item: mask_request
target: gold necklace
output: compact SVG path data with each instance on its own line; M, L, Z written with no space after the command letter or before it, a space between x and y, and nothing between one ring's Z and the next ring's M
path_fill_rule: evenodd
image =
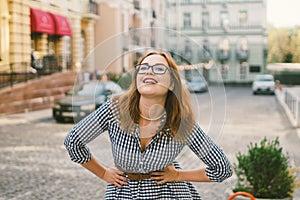
M165 114L164 111L161 115L155 118L149 118L141 114L142 113L139 114L141 118L142 118L149 121L155 121L161 119L164 115Z

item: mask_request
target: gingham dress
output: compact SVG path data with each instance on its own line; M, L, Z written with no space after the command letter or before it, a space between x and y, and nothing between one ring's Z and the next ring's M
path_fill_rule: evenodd
M173 163L176 168L180 168L175 159L186 144L206 165L206 174L212 181L221 182L232 175L232 169L229 161L221 149L216 145L212 141L201 129L196 122L194 128L186 143L175 140L168 129L158 131L146 148L142 152L139 137L139 128L136 124L134 131L128 133L121 129L118 119L118 111L117 102L108 101L95 111L77 124L73 128L67 136L64 143L68 151L72 161L79 163L85 163L91 159L91 153L86 145L106 130L110 138L112 149L112 153L115 164L124 171L128 171L138 173L147 173L161 170ZM119 188L112 184L108 184L105 196L106 200L143 199L202 199L190 182L183 181L179 182L169 182L162 184L157 184L155 180L147 179L140 181L132 181L127 179L127 184ZM162 119L162 125L166 117L165 115Z

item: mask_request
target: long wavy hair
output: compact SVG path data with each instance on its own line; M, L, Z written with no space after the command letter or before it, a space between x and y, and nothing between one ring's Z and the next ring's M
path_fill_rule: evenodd
M194 115L191 104L189 92L187 90L182 84L178 68L175 62L169 53L162 51L150 51L144 55L139 59L137 64L141 64L143 60L147 57L151 55L159 55L165 58L167 62L170 69L171 80L173 81L174 87L173 89L168 91L165 104L165 109L167 116L166 121L162 129L169 129L174 138L182 139L186 138L186 136L190 135L194 125ZM120 125L122 129L129 132L133 130L135 124L139 124L140 114L139 103L141 94L138 92L136 80L137 74L137 69L135 69L132 78L132 82L127 92L117 98L119 103L118 104L119 109L120 113Z

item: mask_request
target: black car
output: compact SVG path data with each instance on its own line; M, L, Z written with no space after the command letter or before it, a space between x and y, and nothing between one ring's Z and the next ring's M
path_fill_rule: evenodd
M85 117L92 112L101 105L107 100L108 96L120 93L122 92L122 88L118 84L111 81L104 82L102 83L98 81L92 81L94 82L89 82L82 84L77 85L73 87L70 91L66 93L66 96L55 102L53 107L52 112L54 119L58 122L74 122L76 123Z

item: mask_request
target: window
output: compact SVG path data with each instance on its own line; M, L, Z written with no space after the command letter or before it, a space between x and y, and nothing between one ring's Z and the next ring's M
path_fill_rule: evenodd
M202 28L203 30L207 30L209 26L209 13L207 12L203 12L202 15Z
M241 80L245 80L247 76L248 64L247 62L244 62L240 63L240 78Z
M240 11L239 14L239 22L240 26L246 26L247 25L248 17L247 11Z
M184 55L185 57L188 61L189 63L192 58L192 49L190 41L186 40L188 41L185 41Z
M184 13L183 21L184 20L183 22L184 24L185 29L186 28L191 27L191 14L189 13Z
M202 49L201 48L200 53L201 61L204 62L208 62L211 58L211 57L210 53L211 55L209 42L206 38L203 42Z
M227 11L221 11L220 16L221 24L220 24L225 30L229 28L229 15Z
M220 68L221 66L221 75L223 80L224 80L228 79L229 65L226 63L221 63Z
M252 65L251 65L249 70L251 74L252 73L257 73L261 72L261 67L260 66Z

